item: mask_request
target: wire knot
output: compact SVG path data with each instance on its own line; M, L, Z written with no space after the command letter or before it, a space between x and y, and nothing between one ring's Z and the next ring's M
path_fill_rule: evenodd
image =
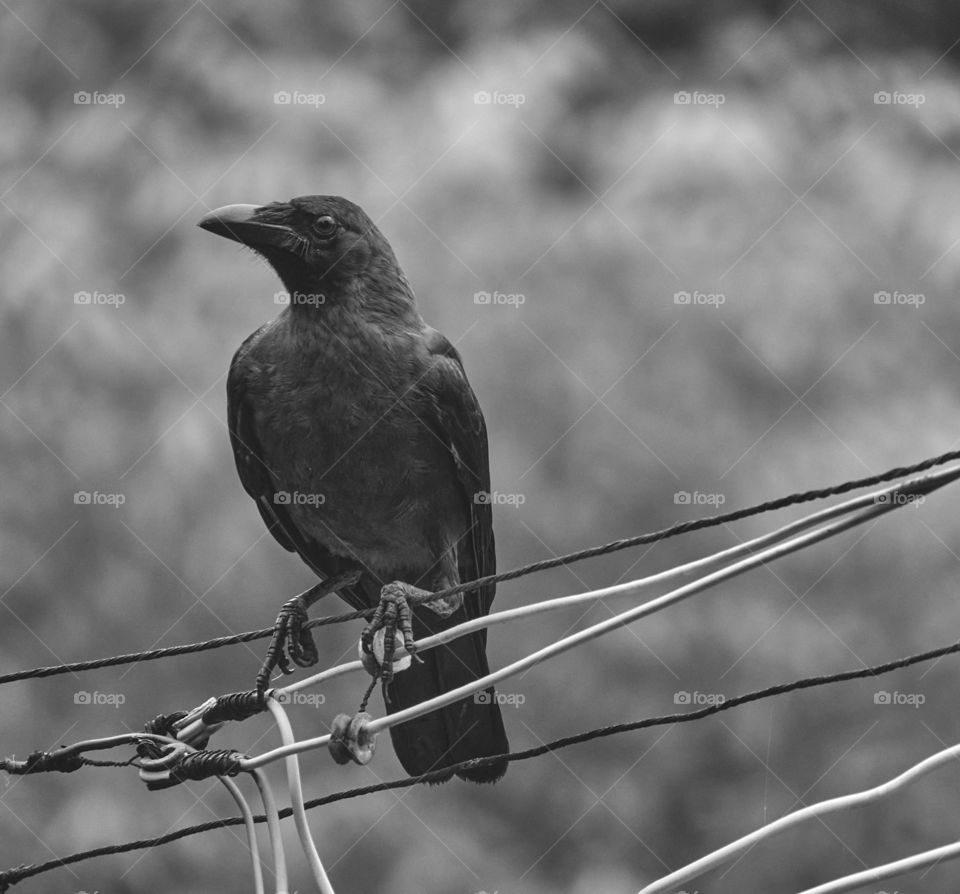
M214 776L236 776L241 772L244 755L232 750L224 749L213 751L198 751L185 755L176 766L170 770L170 781L175 782L181 782L191 780L200 780Z
M13 775L24 775L45 772L61 772L66 773L73 772L81 768L84 764L83 758L69 749L65 747L52 752L36 751L29 754L25 760L19 761L14 758L8 758L3 761L3 769Z
M187 712L183 711L179 711L168 714L159 714L153 719L146 722L144 726L144 731L150 734L169 737L170 738L176 738L177 734L177 725L183 718L187 716Z
M360 712L354 715L338 714L333 723L328 748L333 759L339 764L346 764L352 761L361 765L367 764L373 757L376 747L376 736L367 731L367 727L373 718L368 713Z
M218 696L214 705L203 712L202 717L205 724L211 726L229 721L242 721L265 711L264 694L255 690L249 690Z

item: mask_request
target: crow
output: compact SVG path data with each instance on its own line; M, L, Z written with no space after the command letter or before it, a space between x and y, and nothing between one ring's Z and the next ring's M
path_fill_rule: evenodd
M378 608L360 642L369 654L374 631L386 628L387 655L379 669L387 711L398 711L488 674L485 629L425 652L405 670L394 672L391 654L396 629L412 652L415 640L489 613L496 585L409 607L407 599L496 573L487 435L484 417L454 345L420 318L411 287L385 237L361 208L342 197L315 195L261 205L229 205L205 215L198 226L251 248L274 268L289 295L283 312L249 336L233 356L227 383L229 433L240 479L275 539L288 550L296 553L325 583L355 609ZM467 760L504 754L510 749L493 687L445 708L391 728L394 750L407 773L418 775ZM299 617L289 624L290 654L302 665L317 661L311 639L303 640ZM494 783L506 772L506 760L457 771L461 779ZM280 669L291 670L280 648ZM307 604L301 599L293 608L302 615Z

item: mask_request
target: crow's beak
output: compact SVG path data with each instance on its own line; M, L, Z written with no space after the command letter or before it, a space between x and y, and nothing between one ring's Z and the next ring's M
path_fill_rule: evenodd
M266 245L282 247L288 244L293 231L286 225L271 223L257 219L257 213L264 210L263 206L244 204L234 204L215 209L198 222L198 226L213 233L255 248Z

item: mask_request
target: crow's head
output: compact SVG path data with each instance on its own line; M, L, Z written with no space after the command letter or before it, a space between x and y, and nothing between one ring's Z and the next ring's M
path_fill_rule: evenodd
M236 204L216 209L197 223L202 228L248 246L267 260L275 270L290 293L325 293L335 300L362 293L410 292L388 241L368 216L359 206L339 196L304 196L285 202L275 202L261 206Z

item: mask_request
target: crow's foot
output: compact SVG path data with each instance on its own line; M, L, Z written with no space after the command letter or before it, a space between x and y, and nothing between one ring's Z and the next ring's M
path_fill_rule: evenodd
M351 571L327 579L301 594L287 601L282 607L277 618L268 650L256 680L256 691L261 694L266 691L275 668L279 667L283 675L292 673L291 659L299 667L315 666L319 658L317 649L309 629L305 625L308 620L308 610L319 599L341 588L356 583L361 575L361 571Z
M396 652L398 629L401 635L403 648L410 657L418 660L412 628L412 613L408 599L414 596L421 597L425 592L405 583L396 581L387 584L381 589L380 600L375 613L361 635L361 649L363 654L371 657L379 666L379 677L386 686L392 679L394 674L394 656ZM383 639L383 658L375 654L374 639L379 630L384 630Z

